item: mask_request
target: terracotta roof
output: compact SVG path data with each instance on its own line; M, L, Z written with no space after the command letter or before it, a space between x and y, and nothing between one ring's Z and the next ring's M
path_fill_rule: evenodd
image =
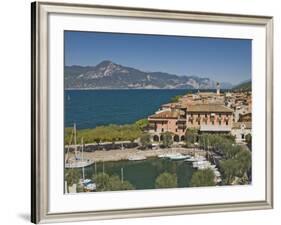
M187 107L187 111L190 112L230 112L228 113L233 112L233 110L223 105L217 104L199 104L195 105L191 105Z
M212 96L217 94L214 92L199 92L198 95L201 95L204 96L202 95L207 96Z
M252 128L252 123L250 122L234 122L232 126L233 129L239 129L243 126L245 127L243 128L250 129Z
M166 107L172 108L176 108L174 107L180 106L180 103L176 102L178 103L169 103L161 105L161 107L165 107L168 108Z
M177 111L165 111L158 113L150 116L149 118L178 118L180 115L181 114Z

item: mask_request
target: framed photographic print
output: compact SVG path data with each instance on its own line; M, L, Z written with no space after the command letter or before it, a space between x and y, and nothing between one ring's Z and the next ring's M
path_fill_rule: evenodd
M136 8L128 8L108 6L34 2L32 6L32 210L31 220L35 223L169 215L273 208L273 79L272 69L273 61L273 18L266 16L237 15Z

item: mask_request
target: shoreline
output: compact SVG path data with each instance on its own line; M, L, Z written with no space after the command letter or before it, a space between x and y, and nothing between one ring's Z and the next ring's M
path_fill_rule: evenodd
M148 158L153 157L157 157L158 155L170 153L180 153L184 155L190 154L193 155L195 154L204 156L206 155L206 151L200 149L194 148L184 148L179 147L175 148L170 148L151 150L152 149L146 150L138 150L134 148L121 150L99 150L92 152L84 152L83 154L84 159L88 159L92 161L93 163L98 162L110 162L128 160L129 157L133 157L135 156L140 157L144 157ZM73 158L75 153L71 152L69 154L69 159ZM65 157L67 154L66 152Z

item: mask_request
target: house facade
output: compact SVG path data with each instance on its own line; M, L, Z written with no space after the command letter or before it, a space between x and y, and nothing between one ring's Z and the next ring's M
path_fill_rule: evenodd
M241 143L246 141L246 135L251 134L252 127L251 126L251 122L234 122L233 125L231 133L234 136L237 143Z
M162 133L168 132L172 133L175 142L184 141L185 137L186 130L189 128L194 128L199 130L199 132L211 132L230 133L232 127L233 119L233 110L220 104L196 104L174 108L168 108L162 111L156 113L148 117L149 125L149 133L151 133L154 142L161 141L161 137Z

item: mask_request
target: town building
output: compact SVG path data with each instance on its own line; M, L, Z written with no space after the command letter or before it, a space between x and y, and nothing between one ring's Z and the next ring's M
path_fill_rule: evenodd
M231 131L233 120L233 110L223 105L215 104L200 104L198 105L193 105L188 107L187 110L187 128L195 128L199 130L201 132L222 132L227 133Z
M179 109L172 109L163 111L159 111L153 115L148 117L149 125L149 131L152 135L154 141L158 141L161 140L161 134L165 132L169 132L173 134L174 142L183 141L185 137L186 130L189 128L195 128L202 132L213 132L228 133L231 131L233 120L233 110L222 105L212 104L200 104L196 105L192 105Z
M228 92L224 94L220 92L220 87L217 83L217 92L200 92L193 94L187 94L181 97L178 102L168 103L161 106L159 110L152 115L148 117L149 124L148 129L154 142L158 142L162 140L162 134L169 131L172 135L175 142L184 141L187 129L197 129L201 133L207 132L208 133L218 133L231 134L235 136L237 142L245 141L245 135L251 133L251 95L248 93L234 93Z
M252 126L251 127L251 122L234 122L232 128L231 133L234 137L235 136L236 143L245 142L246 135L251 134Z
M186 119L184 115L181 115L182 112L178 110L169 111L167 110L168 111L163 111L155 114L151 116L148 118L149 124L149 131L152 135L153 141L159 142L158 141L162 140L162 136L161 135L166 132L170 132L174 135L173 137L174 141L178 142L180 141L184 141L186 128Z

